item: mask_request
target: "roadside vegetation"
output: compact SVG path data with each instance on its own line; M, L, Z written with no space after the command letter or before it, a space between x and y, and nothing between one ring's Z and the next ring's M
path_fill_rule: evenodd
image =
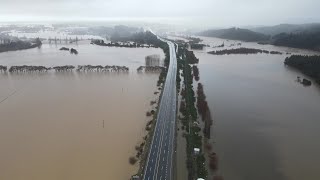
M181 100L179 110L181 114L179 116L182 126L181 128L184 133L183 135L186 139L186 155L187 153L186 165L188 172L188 179L191 180L199 178L208 179L208 178L216 180L224 178L218 175L217 171L218 169L218 156L214 151L210 142L211 136L211 128L213 124L213 120L211 114L204 90L204 86L199 82L196 89L193 86L195 85L194 80L198 82L200 79L200 73L198 67L199 59L194 55L193 51L187 51L187 45L180 43L179 46L179 50L177 55L178 67L178 72L182 71L180 80L183 79L183 84L180 95L181 95ZM201 150L197 153L194 148L198 148ZM209 177L209 169L211 173Z
M160 40L153 34L148 31L147 32L137 33L130 37L130 39L134 39L136 43L146 44L150 44L154 47L158 47L162 49L165 55L164 63L164 67L157 67L149 69L150 70L160 71L159 78L157 82L157 89L161 92L155 91L153 94L158 95L157 100L150 101L150 105L152 109L146 112L146 116L151 118L146 124L145 131L146 129L147 133L143 138L141 143L135 147L136 151L135 157L139 163L139 169L137 175L141 176L143 174L146 163L147 162L148 154L152 139L156 123L158 113L158 109L160 102L165 81L170 60L170 56L169 47L167 43ZM145 67L141 67L136 70L140 71L143 70L148 71ZM132 157L129 158L129 163L132 164Z
M192 67L194 79L197 81L201 80L200 79L199 74L199 70L197 66L195 65L192 66Z
M210 109L209 108L207 100L206 102L206 97L204 92L203 85L200 83L198 83L197 92L197 105L198 113L200 114L201 118L204 123L204 127L203 131L204 135L207 139L210 139L211 129L211 128L213 121L211 115Z
M185 51L186 63L190 65L191 64L195 64L199 63L199 59L194 55L193 51L190 51L186 49L183 51Z
M188 51L185 46L181 45L178 52L178 70L182 70L182 74L184 81L183 83L184 85L181 91L182 100L181 101L179 110L183 116L178 118L181 120L183 125L182 129L186 131L185 136L187 144L186 147L187 158L186 162L188 171L188 179L190 180L198 178L207 178L208 174L205 164L205 156L202 147L202 137L200 134L201 129L197 120L198 116L196 106L195 108L196 100L195 93L193 89L193 76L192 69L191 65L198 63L200 61L195 56L192 51ZM198 148L201 149L198 155L194 153L194 148Z

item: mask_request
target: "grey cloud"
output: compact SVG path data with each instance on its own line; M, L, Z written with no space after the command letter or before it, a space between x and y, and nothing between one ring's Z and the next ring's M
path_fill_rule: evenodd
M155 20L160 18L179 19L185 22L199 24L206 26L221 26L242 25L265 24L273 24L290 22L291 23L301 23L309 21L320 21L320 16L317 7L320 7L320 1L316 0L271 0L267 1L263 0L89 0L8 0L0 0L0 21L18 20L26 18L38 20L47 18L60 20L63 19L99 19L122 18L155 18Z

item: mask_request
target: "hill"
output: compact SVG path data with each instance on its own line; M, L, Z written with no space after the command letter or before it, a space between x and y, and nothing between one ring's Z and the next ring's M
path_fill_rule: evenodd
M272 26L266 26L254 28L251 28L249 29L255 32L270 35L274 36L275 35L282 33L291 33L312 32L320 31L320 23L313 23L311 24L283 24Z
M320 50L320 31L318 32L313 32L303 31L305 32L293 33L289 33L291 34L286 33L282 33L274 36L272 37L271 44L278 46L282 46L298 48L316 50Z
M230 28L228 29L210 30L204 31L197 34L201 36L214 37L226 39L235 40L247 41L250 42L266 41L270 39L270 36L269 36L246 29L234 28Z

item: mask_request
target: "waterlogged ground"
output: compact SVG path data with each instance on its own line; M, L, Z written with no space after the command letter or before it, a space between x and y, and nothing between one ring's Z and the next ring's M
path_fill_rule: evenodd
M98 47L85 43L77 45L70 45L80 51L77 56L57 50L62 46L44 44L41 49L33 49L15 52L0 53L0 65L44 65L48 66L73 64L74 65L95 64L110 65L125 65L131 68L129 73L57 73L33 74L0 74L0 174L0 179L49 180L114 179L125 180L135 173L138 167L129 165L128 158L136 154L134 148L140 141L145 134L145 126L147 120L145 113L150 107L150 101L156 98L153 92L157 89L156 84L159 74L136 74L136 68L144 63L144 57L153 54L164 56L161 49L133 49Z
M303 179L316 180L320 178L319 156L320 148L320 124L319 120L320 114L320 87L315 84L310 87L305 87L295 81L298 75L304 77L301 73L283 65L284 58L289 55L267 55L263 54L253 55L227 55L219 56L207 54L206 52L223 48L207 48L202 51L195 51L196 56L200 59L200 82L204 83L204 88L214 121L211 140L214 144L214 149L219 158L219 167L218 174L223 175L225 179L242 180L298 180ZM258 48L298 54L316 54L318 53L303 50L281 47L257 45L256 43L242 43L242 47ZM236 42L206 37L204 43L213 46L221 45L223 41L227 47ZM236 48L241 46L236 46L231 48Z

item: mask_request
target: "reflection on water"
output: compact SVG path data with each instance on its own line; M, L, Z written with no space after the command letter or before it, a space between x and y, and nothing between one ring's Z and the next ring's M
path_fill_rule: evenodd
M160 59L164 59L164 54L160 48L127 48L109 47L105 47L94 45L89 44L89 41L85 41L80 44L57 45L43 44L40 49L37 48L20 51L14 51L10 52L0 53L0 65L12 66L15 65L26 65L47 66L51 67L55 66L74 65L74 66L81 65L102 65L104 66L109 65L126 66L130 68L130 70L135 72L137 68L145 63L145 57L149 55L155 54L160 55ZM77 55L73 55L66 51L62 51L58 50L63 46L70 48L75 48L80 53Z
M297 76L304 76L300 73L284 66L283 62L286 55L234 55L216 56L204 53L214 48L209 48L204 51L195 51L197 56L200 60L200 80L203 84L214 120L213 133L214 149L219 156L219 171L226 179L241 180L298 180L302 179L315 180L320 178L320 169L318 152L320 152L320 130L320 124L318 120L320 115L320 91L319 86L315 84L311 87L304 87L295 81ZM281 47L254 45L254 43L242 43L242 46L297 53L310 54L314 52ZM228 41L212 38L205 38L205 43L220 44Z
M101 73L93 72L87 73L69 72L57 73L53 72L47 73L20 73L0 74L0 100L6 99L0 103L0 179L53 180L122 179L127 179L137 170L137 166L130 166L127 159L135 153L134 147L145 134L144 128L147 121L145 114L150 105L150 101L154 99L154 92L159 74L138 74L133 70L128 73ZM144 56L156 53L162 54L161 50L155 49L124 49L92 47L88 45L78 46L80 52L78 56L72 56L45 45L42 50L36 49L0 54L0 64L10 65L15 64L19 65L24 64L44 65L87 64L126 65L132 67L144 65ZM131 63L132 59L140 63Z

